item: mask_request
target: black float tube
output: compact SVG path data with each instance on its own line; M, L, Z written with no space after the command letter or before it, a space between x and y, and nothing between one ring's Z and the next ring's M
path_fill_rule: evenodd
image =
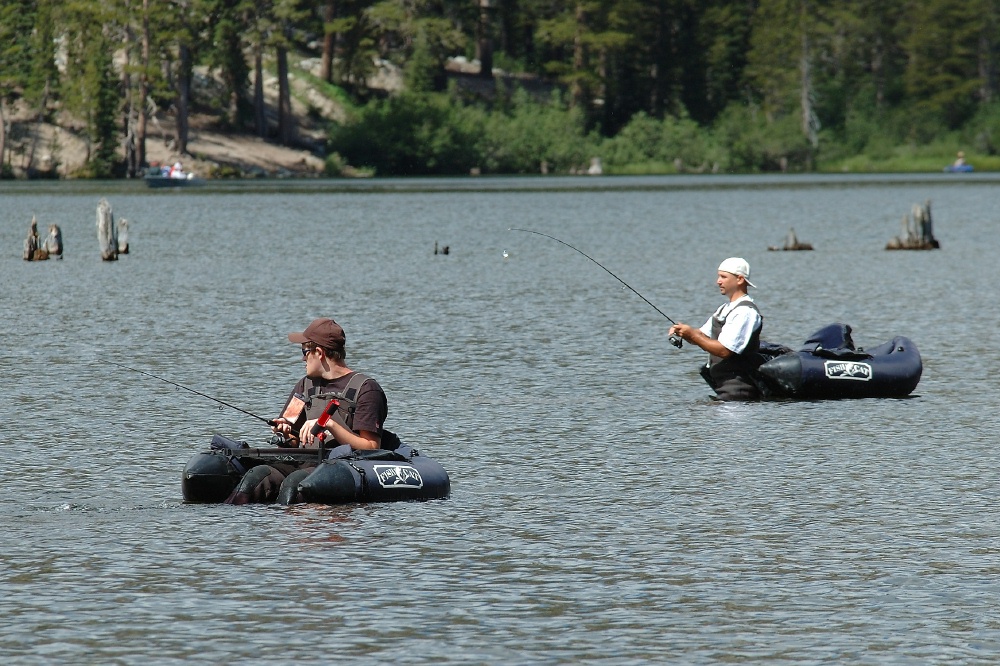
M673 324L677 323L641 294L619 277L607 268L587 254L572 245L553 236L540 232L526 229L516 228L510 228L509 231L519 231L534 234L548 238L557 242L577 252L585 257L601 268L652 307L661 315ZM670 336L669 340L671 344L678 348L682 348L682 340L675 336Z
M257 415L219 399L164 378L151 373L133 368L129 366L108 360L107 362L119 367L151 377L187 391L214 401L228 407L266 423L268 426L275 426L275 421Z

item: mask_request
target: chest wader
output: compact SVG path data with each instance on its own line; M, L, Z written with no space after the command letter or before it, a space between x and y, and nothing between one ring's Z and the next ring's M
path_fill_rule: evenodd
M725 401L751 401L760 399L760 392L753 378L762 360L758 353L762 323L754 330L746 347L741 353L732 355L727 358L711 355L707 365L702 368L701 374L717 394L719 399ZM717 340L727 318L713 316L711 337ZM730 310L727 316L740 307L749 307L760 313L755 304L749 301L743 301Z

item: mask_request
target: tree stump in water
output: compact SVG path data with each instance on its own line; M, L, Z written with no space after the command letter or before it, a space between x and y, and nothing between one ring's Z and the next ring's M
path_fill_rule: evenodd
M104 197L102 198L97 207L97 232L101 253L102 260L107 261L113 261L118 259L118 239L111 206Z
M128 229L129 224L127 219L121 218L117 225L117 238L118 254L129 254Z
M773 246L769 246L767 250L774 251L780 250L787 251L809 251L813 250L812 244L799 242L793 227L791 228L782 247Z
M63 248L61 230L59 226L55 224L50 224L48 228L49 233L43 244L43 247L50 257L54 256L60 259L62 258Z
M939 249L940 245L933 235L931 209L931 203L929 198L922 207L918 204L913 204L910 216L904 215L901 224L902 228L901 235L890 240L886 246L885 250L922 250Z
M49 253L39 241L37 229L37 220L33 214L29 227L28 235L25 239L23 246L23 259L27 261L32 261L47 260L49 257Z

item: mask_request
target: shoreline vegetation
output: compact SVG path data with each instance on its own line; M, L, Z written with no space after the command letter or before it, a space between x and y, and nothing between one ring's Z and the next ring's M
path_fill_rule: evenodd
M988 17L959 0L935 0L897 20L903 0L847 0L834 8L785 0L639 3L615 0L599 3L484 0L413 5L396 0L246 3L240 1L61 3L50 0L0 0L0 142L0 179L137 179L151 168L182 162L184 171L205 179L254 178L557 174L625 175L803 173L932 173L945 171L960 157L976 172L1000 172L1000 34L982 26L1000 24L1000 5L989 4ZM933 27L938 38L929 44L920 37Z

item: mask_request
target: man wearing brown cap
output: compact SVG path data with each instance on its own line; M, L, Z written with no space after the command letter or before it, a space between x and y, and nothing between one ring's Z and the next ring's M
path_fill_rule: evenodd
M318 446L320 436L326 446L348 445L353 449L379 449L385 441L390 449L399 439L382 427L388 411L385 393L374 379L350 369L345 364L345 335L343 329L330 318L321 318L313 321L301 332L289 333L288 340L301 345L302 356L306 366L305 375L294 387L272 429L284 437L284 446ZM245 474L227 500L226 504L269 503L278 500L284 503L302 501L297 490L298 483L313 470L313 466L298 467L289 464L256 465ZM328 420L321 433L315 434L311 431L329 403L328 393L342 395L336 414Z
M748 287L756 287L750 280L750 268L748 262L738 256L723 260L718 269L717 284L726 301L709 319L703 327L696 329L680 322L671 327L668 335L675 335L696 345L709 353L708 363L702 370L702 375L714 390L719 400L759 400L760 392L752 377L762 359L758 353L763 321L757 306L748 294Z
M294 446L317 446L316 436L311 432L329 401L315 396L334 393L341 394L348 393L336 415L328 421L324 435L327 446L345 444L354 449L379 449L381 444L384 423L388 410L385 392L374 379L353 371L345 365L345 332L333 319L320 318L313 321L301 332L289 333L288 338L291 342L300 344L303 358L306 365L305 376L295 385L273 429L278 433L290 438L289 443Z

